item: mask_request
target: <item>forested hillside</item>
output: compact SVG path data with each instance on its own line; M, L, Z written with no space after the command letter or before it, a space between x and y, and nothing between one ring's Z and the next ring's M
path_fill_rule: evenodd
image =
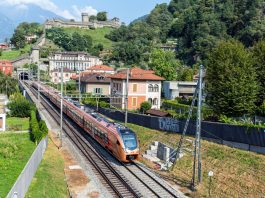
M146 53L152 51L153 47L160 43L165 43L168 39L172 38L177 40L176 49L176 57L188 65L192 65L197 62L206 60L209 52L215 47L220 40L235 39L241 41L246 47L250 47L257 41L264 38L265 32L264 10L265 0L176 0L172 0L169 5L165 4L157 5L151 13L141 21L139 21L128 26L123 26L119 29L112 32L107 37L114 41L119 42L114 49L113 60L120 60L126 63L138 63L146 61Z

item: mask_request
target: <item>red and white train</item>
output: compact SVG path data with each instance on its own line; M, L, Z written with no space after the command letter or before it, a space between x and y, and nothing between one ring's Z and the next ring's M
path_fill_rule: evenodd
M117 159L123 162L128 162L139 159L139 144L136 135L133 131L128 128L116 123L112 122L104 117L97 113L91 112L86 112L80 108L68 99L63 97L63 112L67 115L89 134L93 138L100 144L105 148L109 150ZM40 83L39 88L42 94L44 94L47 98L59 108L60 108L61 104L61 97L58 92L58 91L51 87ZM38 88L38 83L33 81L33 87Z

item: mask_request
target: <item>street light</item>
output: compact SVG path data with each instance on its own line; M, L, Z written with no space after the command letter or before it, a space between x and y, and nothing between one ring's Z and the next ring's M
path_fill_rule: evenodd
M208 173L209 181L209 189L208 194L209 192L209 197L211 197L211 190L212 178L214 174L213 171L209 171Z

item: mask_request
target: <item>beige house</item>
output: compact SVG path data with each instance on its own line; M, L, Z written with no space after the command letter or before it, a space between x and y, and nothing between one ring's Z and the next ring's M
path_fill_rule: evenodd
M110 95L110 79L108 74L102 73L82 73L80 77L81 87L81 92L84 93L90 93L93 95ZM78 80L77 78L76 80Z
M57 84L57 83L61 83L61 69L56 69L50 72L50 74L51 82ZM72 76L76 75L77 74L73 71L69 69L65 68L63 71L63 81L64 83L70 81Z

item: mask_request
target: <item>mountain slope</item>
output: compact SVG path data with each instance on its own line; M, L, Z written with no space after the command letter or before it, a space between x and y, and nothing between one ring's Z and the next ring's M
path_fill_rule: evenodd
M0 13L0 42L3 42L6 38L10 38L10 35L11 37L13 31L14 31L15 26L12 21L13 20L11 20L7 17L4 15Z

